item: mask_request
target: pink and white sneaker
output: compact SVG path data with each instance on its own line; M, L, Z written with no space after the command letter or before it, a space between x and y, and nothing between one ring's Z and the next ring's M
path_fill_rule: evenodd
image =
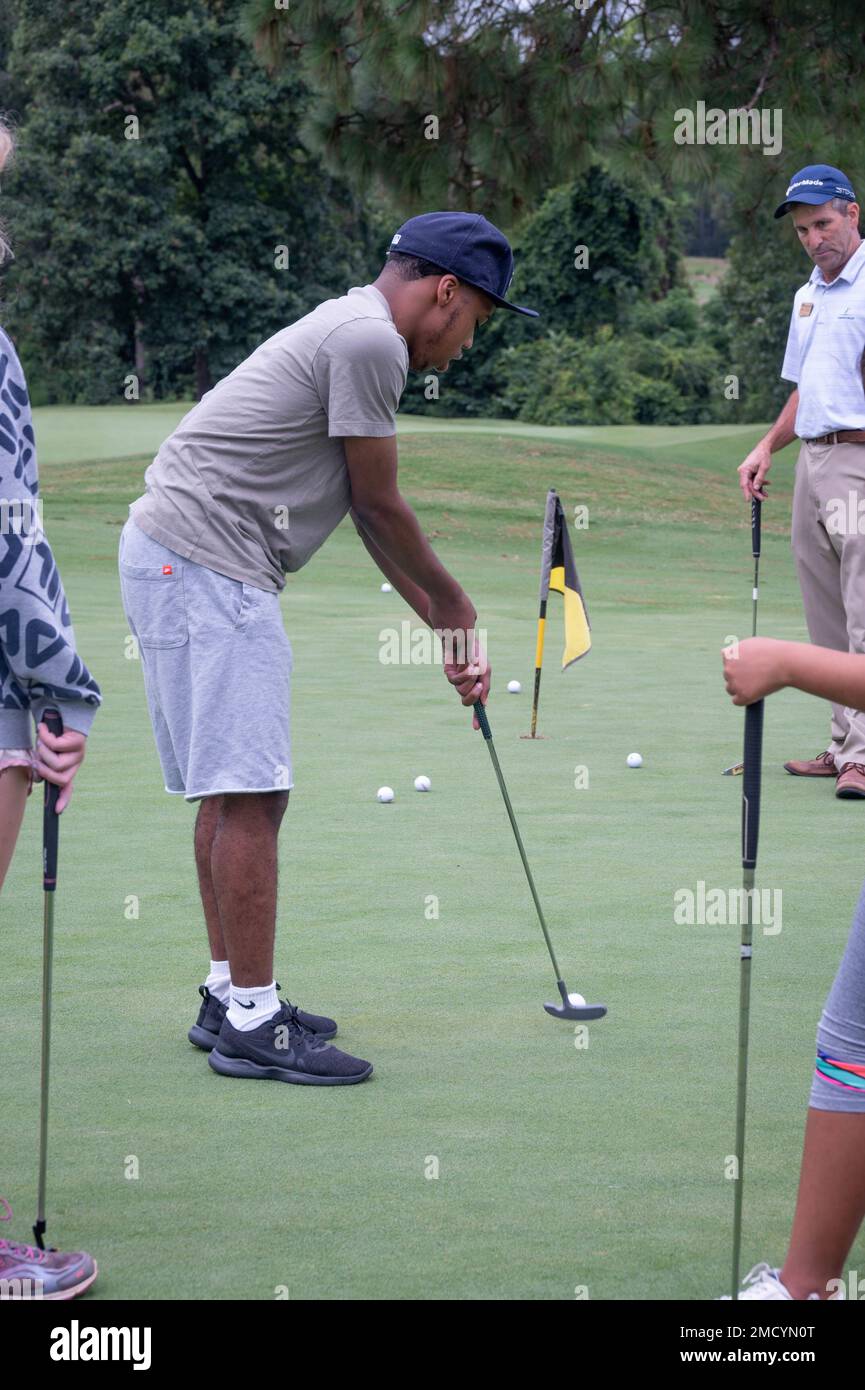
M95 1281L98 1271L95 1261L85 1252L66 1253L55 1250L42 1251L37 1248L0 1238L0 1300L69 1300L86 1291ZM0 1196L0 1220L9 1221L12 1215L8 1201Z

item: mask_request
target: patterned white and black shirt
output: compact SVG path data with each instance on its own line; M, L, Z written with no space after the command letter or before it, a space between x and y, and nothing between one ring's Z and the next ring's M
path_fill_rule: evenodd
M32 746L32 721L38 724L46 707L56 705L66 727L87 734L102 699L100 689L75 649L75 637L60 575L42 527L34 430L25 378L13 344L0 328L0 750Z

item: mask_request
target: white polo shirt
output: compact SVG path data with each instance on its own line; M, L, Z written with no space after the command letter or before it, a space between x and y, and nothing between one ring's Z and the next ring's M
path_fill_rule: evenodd
M864 239L834 281L826 284L821 267L815 265L808 282L797 291L795 295L781 377L799 386L799 402L794 429L797 436L806 440L841 429L865 429L865 390L860 369L865 340L865 245Z

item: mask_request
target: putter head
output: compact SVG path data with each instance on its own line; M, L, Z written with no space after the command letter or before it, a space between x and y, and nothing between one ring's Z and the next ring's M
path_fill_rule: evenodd
M605 1005L599 1004L590 1004L576 1005L570 1001L567 988L563 981L559 979L558 986L562 1001L561 1004L546 1003L544 1007L549 1014L555 1017L571 1020L583 1021L600 1018L606 1015L607 1009Z
M580 1006L574 1005L569 1002L560 1004L547 1003L543 1006L550 1015L564 1019L582 1021L600 1018L607 1014L607 1006L600 1004L588 1004Z

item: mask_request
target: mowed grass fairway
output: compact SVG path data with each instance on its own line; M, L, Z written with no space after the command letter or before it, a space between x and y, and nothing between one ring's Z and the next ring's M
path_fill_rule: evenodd
M61 824L56 932L48 1235L59 1246L92 1250L101 1266L94 1299L226 1299L361 1300L572 1300L580 1286L594 1299L708 1299L728 1290L733 1190L723 1171L733 1149L740 940L737 926L673 925L675 890L740 886L740 781L719 774L741 756L743 717L723 691L719 651L726 638L751 632L750 534L734 471L760 429L542 429L492 422L401 421L401 483L433 544L476 603L494 671L488 716L568 986L610 1007L578 1050L573 1028L544 1014L554 980L484 741L436 667L379 663L380 633L413 616L379 576L348 520L285 589L282 604L293 651L294 786L282 833L277 975L291 999L339 1018L338 1045L376 1063L370 1082L345 1089L243 1084L216 1076L187 1040L208 958L192 857L193 807L164 793L137 661L127 659L116 566L117 536L154 450L182 413L179 406L37 412L46 527L69 595L80 650L105 693L74 799ZM791 1222L819 1011L840 957L861 883L865 806L833 799L832 786L788 778L780 764L826 747L827 707L787 691L767 702L759 886L784 889L781 933L755 936L743 1272L759 1259L781 1263ZM41 945L41 788L34 793L0 908L4 973L1 1191L14 1204L18 1239L26 1237L36 1209ZM560 598L552 596L538 742L528 742L542 512L548 486L591 510L589 529L571 532L594 635L591 654L562 675ZM764 523L760 624L763 633L803 639L805 631L787 536L794 449L777 458ZM378 805L374 793L385 782L397 790L394 805ZM417 773L432 777L432 795L413 792ZM865 1242L859 1237L848 1266L863 1269ZM588 768L589 788L575 790L576 768ZM503 693L514 676L524 683L520 698ZM439 900L437 921L424 915L430 894ZM639 772L624 763L634 749L645 759Z

